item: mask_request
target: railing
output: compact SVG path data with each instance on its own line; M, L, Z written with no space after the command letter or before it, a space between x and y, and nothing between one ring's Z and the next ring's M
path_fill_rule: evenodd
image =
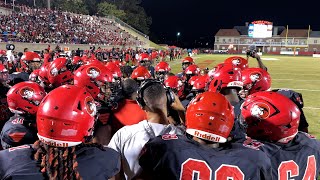
M270 46L308 46L308 44L301 42L286 42L288 43L282 42L215 42L216 45L225 44L242 45L253 45Z
M17 39L16 35L12 34L0 34L1 43L2 42L17 42L18 38Z

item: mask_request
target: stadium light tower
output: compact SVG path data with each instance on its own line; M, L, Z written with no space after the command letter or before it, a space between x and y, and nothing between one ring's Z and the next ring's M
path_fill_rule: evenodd
M177 44L178 46L178 41L181 34L179 33L181 32L177 32Z

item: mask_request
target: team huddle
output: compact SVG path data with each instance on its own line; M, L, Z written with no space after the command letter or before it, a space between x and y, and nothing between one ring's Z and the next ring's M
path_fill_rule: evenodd
M257 179L266 180L279 179L316 180L320 172L320 142L308 133L308 123L303 111L303 101L302 94L288 89L271 89L271 77L259 56L253 51L248 51L247 58L236 56L229 57L224 62L205 69L200 69L193 58L188 56L182 59L182 72L173 75L169 64L165 61L156 62L147 52L142 52L137 55L137 64L130 65L120 59L110 59L106 61L96 56L95 52L89 51L81 56L74 54L70 57L53 56L45 62L36 52L26 51L20 59L19 72L12 72L6 63L0 64L0 136L2 149L0 153L0 179L47 179L54 180L87 179L91 180L110 179L148 179L219 180L242 180ZM256 58L260 67L249 67L248 58Z

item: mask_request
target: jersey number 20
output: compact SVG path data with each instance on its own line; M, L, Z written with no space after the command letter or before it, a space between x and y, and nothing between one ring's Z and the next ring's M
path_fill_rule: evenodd
M206 162L200 160L189 158L189 159L185 161L182 165L181 169L180 180L199 180L197 179L205 180L209 179L208 180L212 179L212 170ZM222 164L215 172L214 176L215 178L213 179L223 179L225 180L229 178L240 180L244 180L244 174L240 169L239 167L230 165Z

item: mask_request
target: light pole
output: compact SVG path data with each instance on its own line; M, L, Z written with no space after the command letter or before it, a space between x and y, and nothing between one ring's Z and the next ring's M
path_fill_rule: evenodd
M177 44L178 46L178 41L180 36L180 32L177 32Z

